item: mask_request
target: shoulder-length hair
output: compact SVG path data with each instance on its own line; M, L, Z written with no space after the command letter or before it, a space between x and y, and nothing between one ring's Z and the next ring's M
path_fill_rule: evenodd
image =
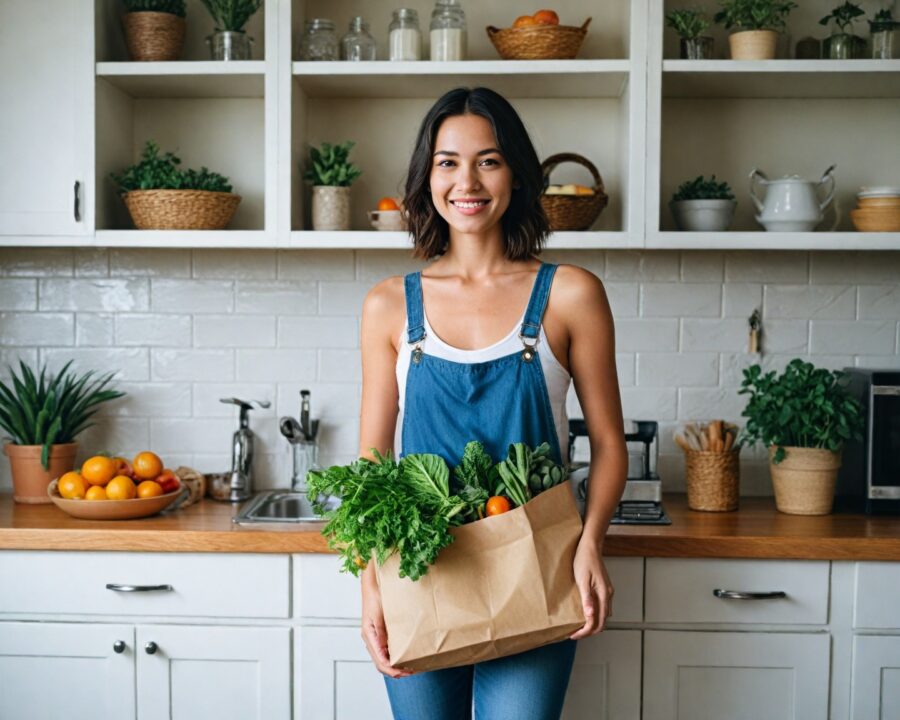
M501 153L512 170L514 186L509 206L501 219L504 238L506 257L511 260L523 260L540 253L550 231L549 222L539 201L543 186L543 176L538 157L525 127L516 111L504 97L489 88L455 88L439 98L427 113L419 129L407 176L404 202L408 220L408 226L414 242L413 256L427 260L446 252L449 241L449 226L434 206L430 192L430 177L437 133L443 121L449 117L467 114L481 115L490 122Z

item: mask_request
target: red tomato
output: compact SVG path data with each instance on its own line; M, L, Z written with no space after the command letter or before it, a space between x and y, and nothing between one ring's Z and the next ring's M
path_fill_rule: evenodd
M502 496L493 496L487 501L486 510L487 515L490 516L498 515L509 511L511 507L509 500Z

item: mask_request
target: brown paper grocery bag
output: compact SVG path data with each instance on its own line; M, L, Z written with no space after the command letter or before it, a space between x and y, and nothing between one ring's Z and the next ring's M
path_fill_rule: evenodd
M583 526L568 482L542 493L522 507L450 530L455 541L443 550L425 575L416 582L398 576L399 558L395 553L377 571L387 632L390 658L395 666L420 671L464 665L513 654L566 638L585 623L582 605L573 572L573 558Z

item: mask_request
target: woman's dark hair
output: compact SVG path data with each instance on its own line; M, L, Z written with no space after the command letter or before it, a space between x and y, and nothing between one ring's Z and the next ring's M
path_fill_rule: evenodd
M509 102L495 91L484 87L453 89L439 98L426 115L420 127L408 171L404 201L408 219L408 226L414 240L414 256L426 260L445 253L449 240L449 226L436 210L429 189L436 135L443 121L449 117L470 114L482 116L490 122L501 153L512 170L514 185L509 206L502 218L506 257L511 260L523 260L540 253L550 231L549 222L538 200L544 186L542 172L535 149L519 116Z

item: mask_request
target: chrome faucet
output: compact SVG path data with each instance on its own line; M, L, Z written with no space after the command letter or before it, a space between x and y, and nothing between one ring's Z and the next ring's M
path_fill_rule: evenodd
M250 430L248 413L255 405L260 408L270 408L271 402L264 400L256 400L246 401L233 398L221 398L220 402L237 405L240 409L240 427L233 435L232 444L232 465L229 501L234 502L241 502L252 496L254 492L252 472L254 433Z

